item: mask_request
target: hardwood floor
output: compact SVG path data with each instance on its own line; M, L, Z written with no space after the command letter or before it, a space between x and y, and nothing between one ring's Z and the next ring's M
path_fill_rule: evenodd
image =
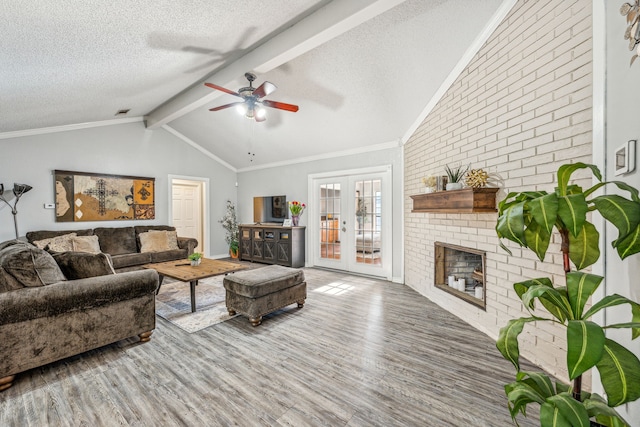
M416 426L511 426L502 385L512 380L514 368L499 355L492 340L404 285L316 269L305 269L308 286L308 299L303 309L297 309L295 304L265 318L262 325L254 328L241 316L192 334L187 333L158 317L156 330L150 342L141 344L133 338L18 375L13 387L0 394L0 426ZM531 408L530 419L521 419L521 426L534 426L536 411Z

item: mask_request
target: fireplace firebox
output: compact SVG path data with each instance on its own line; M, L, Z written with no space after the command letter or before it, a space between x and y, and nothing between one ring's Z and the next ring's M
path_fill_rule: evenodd
M439 242L434 242L435 264L435 287L458 297L469 303L485 309L486 305L485 251Z

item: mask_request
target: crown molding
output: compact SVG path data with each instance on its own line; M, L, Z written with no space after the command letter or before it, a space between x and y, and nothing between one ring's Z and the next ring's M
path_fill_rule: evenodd
M136 117L116 119L107 120L66 125L41 128L7 132L0 133L0 139L6 139L23 137L37 135L53 133L70 131L98 127L125 124L127 123L142 122L144 117L140 116L141 117Z

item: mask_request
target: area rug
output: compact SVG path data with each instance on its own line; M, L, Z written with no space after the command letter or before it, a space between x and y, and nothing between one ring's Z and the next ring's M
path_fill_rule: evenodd
M191 313L190 284L165 278L159 293L156 297L156 314L189 333L196 332L210 326L223 322L232 318L228 313L225 303L225 290L223 286L224 275L201 279L196 287L196 312Z

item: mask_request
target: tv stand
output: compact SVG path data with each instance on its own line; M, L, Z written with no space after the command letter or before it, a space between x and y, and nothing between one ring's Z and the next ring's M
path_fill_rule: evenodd
M239 259L245 261L258 262L270 264L276 264L296 268L303 267L305 263L305 233L306 227L299 226L297 227L285 227L280 224L263 224L245 224L239 225L240 244Z

